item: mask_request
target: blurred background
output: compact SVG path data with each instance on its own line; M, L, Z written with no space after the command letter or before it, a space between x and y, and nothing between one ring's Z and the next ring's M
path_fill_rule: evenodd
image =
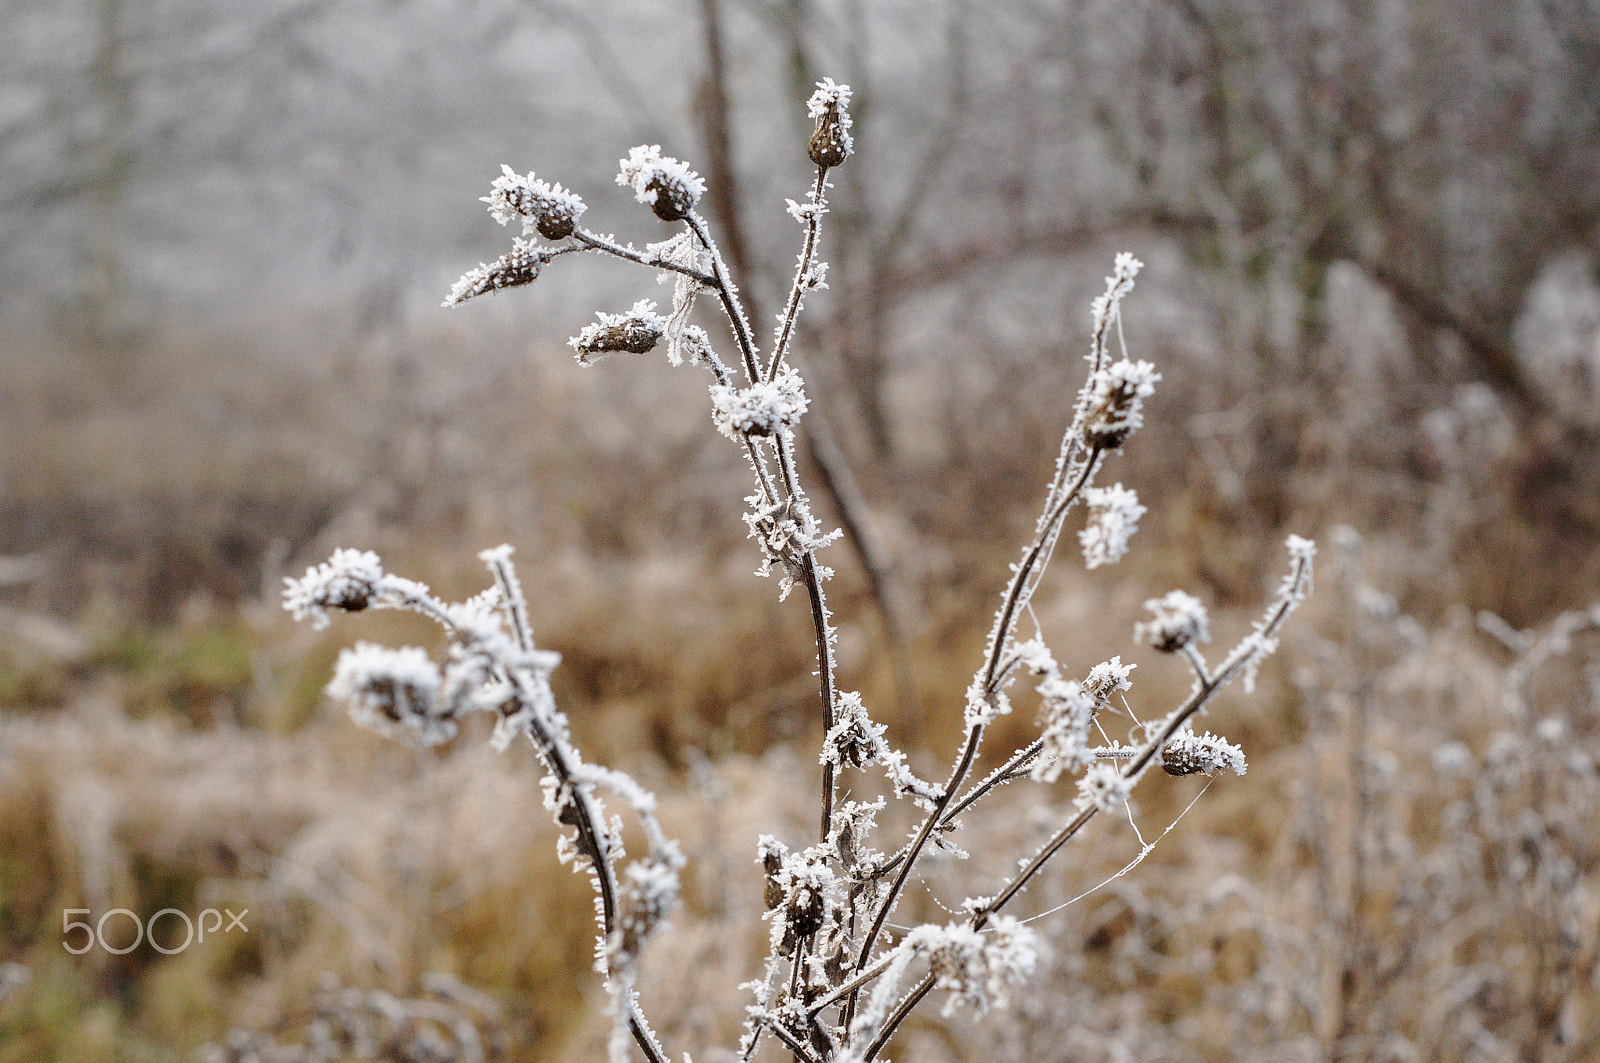
M445 311L450 283L510 245L479 202L503 162L583 194L589 227L643 244L669 233L613 181L629 146L656 142L707 178L706 210L761 322L784 296L801 234L782 208L809 187L804 100L824 75L854 86L857 152L837 173L824 245L830 288L811 297L799 345L813 401L812 494L858 496L862 543L831 548L844 677L927 774L941 774L1007 565L1028 535L1083 368L1089 305L1120 249L1147 263L1124 314L1128 349L1164 374L1147 425L1102 477L1135 487L1151 511L1123 564L1089 573L1062 555L1036 610L1057 657L1083 670L1116 652L1136 661L1135 710L1162 713L1188 679L1129 640L1142 600L1183 586L1211 604L1219 653L1244 631L1281 571L1286 533L1322 541L1319 587L1252 696L1225 697L1205 724L1246 745L1251 773L1218 781L1139 870L1037 924L1058 948L1037 1001L974 1026L927 1019L901 1059L1585 1060L1600 1054L1600 638L1600 533L1600 7L1592 0L901 2L894 0L411 0L0 0L0 1061L229 1058L512 1058L592 1059L598 1046L584 881L556 864L531 757L490 752L476 733L425 755L362 734L320 697L338 648L360 638L436 642L400 617L362 617L298 631L276 603L282 579L349 545L457 597L482 589L478 549L514 544L542 643L564 653L557 693L590 753L656 785L696 870L676 936L659 947L645 1000L674 1047L732 1043L762 940L755 833L809 832L811 644L803 603L777 603L743 534L744 459L707 427L704 378L652 356L579 368L564 343L599 311L671 296L648 272L564 256L533 286ZM64 911L249 909L248 928L176 951L63 948ZM1128 825L1105 824L1058 868L1041 912L1099 883L1139 852ZM1037 793L998 801L993 846L951 880L1013 865L1050 818ZM1148 841L1206 785L1162 776L1140 787L1135 820ZM1028 739L1032 712L1017 712L996 747Z

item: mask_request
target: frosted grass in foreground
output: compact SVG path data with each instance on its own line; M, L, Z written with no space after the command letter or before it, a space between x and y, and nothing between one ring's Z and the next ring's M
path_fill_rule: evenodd
M1039 632L1018 634L1071 510L1082 501L1087 519L1077 536L1087 568L1116 564L1147 509L1128 487L1093 485L1105 461L1138 430L1159 376L1151 362L1131 360L1121 348L1121 308L1142 266L1130 253L1117 255L1104 293L1092 305L1088 372L1060 447L1033 538L1012 567L982 660L960 704L964 733L942 783L920 779L857 693L838 689L833 627L819 554L839 533L822 528L800 483L795 445L810 403L802 376L786 357L807 292L827 286L818 251L831 171L852 152L849 87L825 80L806 104L816 127L806 150L817 171L806 201L787 206L805 232L797 268L768 352L762 353L724 258L696 208L706 184L687 164L642 144L621 160L617 180L674 232L639 248L582 226L587 204L559 185L505 167L485 198L496 221L522 225L507 255L468 272L450 291L446 306L530 282L561 255L592 252L645 268L674 283L669 311L644 298L622 313L602 312L571 341L584 367L612 354L645 354L663 346L670 363L707 370L710 421L746 456L751 485L745 517L764 575L778 574L780 598L802 587L813 623L817 653L818 827L814 842L797 848L765 835L757 852L770 924L769 956L752 981L738 1059L750 1060L769 1036L802 1063L864 1063L877 1057L928 992L946 993L943 1014L1001 1006L1028 987L1045 942L1004 908L1095 814L1119 809L1148 768L1159 763L1170 775L1246 771L1244 752L1215 733L1195 734L1191 721L1235 675L1248 687L1288 615L1310 592L1314 544L1290 537L1288 573L1252 632L1212 667L1198 649L1210 636L1201 600L1178 589L1150 601L1134 639L1187 660L1195 679L1188 698L1139 725L1131 745L1108 739L1096 718L1129 703L1133 667L1115 656L1080 670L1060 662ZM541 757L545 805L561 829L559 856L588 872L595 893L596 968L605 981L614 1017L610 1059L669 1060L636 992L639 957L677 904L683 856L655 818L655 799L626 774L586 762L549 690L558 655L536 647L508 546L480 553L494 583L466 603L443 602L422 584L387 573L373 553L345 549L285 587L285 608L323 628L330 612L394 607L420 612L445 629L449 649L437 664L420 650L359 645L341 655L328 689L363 724L420 744L447 742L471 712L490 714L497 747L525 737ZM1003 784L1025 779L1045 787L1065 775L1076 779L1071 814L1008 879L976 883L954 922L891 930L890 918L935 845L945 847L964 814ZM990 726L1012 708L1008 690L1023 674L1034 678L1041 707L1041 734L979 780L973 777ZM890 798L911 804L919 826L878 850L878 819ZM839 777L871 770L886 776L890 792L870 801L842 800L839 793L868 789ZM717 342L688 318L699 297L713 300L729 330ZM629 858L608 799L627 807L645 839L645 851Z

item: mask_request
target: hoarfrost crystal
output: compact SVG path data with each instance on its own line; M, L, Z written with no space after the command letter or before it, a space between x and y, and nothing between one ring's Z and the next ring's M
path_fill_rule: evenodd
M719 432L731 439L738 440L742 435L771 436L796 424L808 405L801 377L792 367L786 367L770 382L761 382L744 389L736 389L723 385L712 385L713 419Z
M1202 773L1209 776L1220 770L1228 770L1237 775L1244 775L1248 769L1242 748L1208 731L1203 735L1195 735L1191 730L1185 729L1178 732L1162 750L1162 767L1169 774L1177 776Z
M617 183L632 188L639 203L649 204L661 220L680 220L687 217L705 191L704 181L681 160L660 155L660 145L640 145L631 149L628 158L621 160Z
M1196 641L1204 642L1209 640L1207 612L1199 599L1180 590L1173 590L1162 598L1145 601L1144 607L1153 613L1152 620L1136 625L1135 638L1146 642L1162 652L1175 652Z
M1090 488L1085 493L1089 521L1079 535L1086 566L1090 569L1119 561L1126 553L1129 539L1136 530L1138 521L1148 510L1138 500L1137 493L1118 484L1105 488Z
M580 197L556 184L536 179L532 172L523 177L502 163L503 175L491 183L491 195L482 199L488 204L491 214L502 226L517 218L523 219L523 236L537 232L547 239L558 240L570 236L575 229L577 218L588 209Z
M381 563L377 553L343 548L335 551L329 560L311 568L301 579L285 578L284 607L298 620L309 619L315 629L325 629L330 622L326 609L335 608L346 611L360 611L368 607L378 593L383 574Z
M456 726L448 707L440 703L441 672L427 654L415 647L395 649L363 642L341 653L327 691L331 697L347 703L352 717L360 724L387 735L423 745L436 745L455 737Z

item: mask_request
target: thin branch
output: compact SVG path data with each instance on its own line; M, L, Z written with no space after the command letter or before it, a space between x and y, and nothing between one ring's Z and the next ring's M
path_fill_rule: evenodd
M888 891L881 901L869 931L864 937L855 965L858 970L866 965L886 922L902 892L911 870L940 821L955 792L970 769L975 758L985 729L984 724L980 721L970 726L965 744L938 801L925 818L906 855Z
M1300 601L1310 577L1310 556L1296 555L1293 569L1266 616L1258 625L1255 636L1240 641L1209 681L1200 681L1187 701L1168 717L1160 730L1145 743L1140 752L1119 774L1130 786L1135 783L1173 736L1258 653L1256 638L1270 638ZM990 918L1010 902L1058 851L1092 819L1100 808L1092 803L1085 806L1027 863L994 898L971 916L972 929L982 929ZM904 998L865 1052L863 1060L873 1060L900 1025L935 983L930 975Z
M705 283L717 293L741 354L748 379L752 385L762 379L757 357L757 351L744 310L737 297L737 289L730 276L719 249L710 237L703 218L691 210L684 220L711 258L713 274Z
M686 276L709 288L717 288L717 278L691 267L649 256L627 245L623 245L591 231L579 228L571 236L592 250L605 253L650 268L675 272ZM567 249L557 248L551 253L561 253Z
M1097 467L1102 448L1096 445L1083 462L1072 485L1044 515L1034 541L1023 561L1014 572L992 634L988 655L983 671L983 689L986 696L994 696L1004 673L1000 667L1005 648L1023 607L1032 595L1031 578L1052 549L1060 524L1069 508L1089 481Z
M806 215L806 235L783 316L776 335L774 347L764 379L770 380L775 377L787 349L804 295L809 287L820 227L821 215L826 207L827 167L819 165L809 201L810 210Z

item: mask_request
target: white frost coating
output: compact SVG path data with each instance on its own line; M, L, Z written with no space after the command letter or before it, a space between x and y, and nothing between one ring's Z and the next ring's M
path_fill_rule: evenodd
M1085 494L1088 517L1086 527L1078 534L1087 568L1092 569L1107 564L1114 564L1126 554L1129 539L1137 529L1138 520L1148 511L1139 501L1136 493L1118 483L1110 487L1088 489Z
M684 204L683 210L693 208L705 191L704 181L685 163L675 158L662 156L659 145L639 145L631 149L628 157L620 161L620 171L616 179L617 183L632 188L638 202L656 207L660 204L662 195Z
M803 204L786 197L786 209L790 216L802 224L806 224L815 218L819 218L828 211L826 206L809 200Z
M1088 765L1094 758L1088 744L1089 730L1099 702L1077 683L1063 676L1058 664L1040 640L1031 640L1018 646L1018 653L1025 667L1041 678L1036 687L1041 698L1042 748L1029 774L1038 781L1053 782L1064 772L1074 772Z
M807 105L808 116L815 120L824 119L831 111L838 117L834 135L846 156L853 151L853 138L850 132L853 122L848 110L852 91L849 85L836 83L830 78L825 78L817 84L816 90L808 100Z
M447 307L455 307L473 297L506 288L530 283L536 279L549 258L547 254L540 252L532 242L518 237L513 240L512 250L491 263L482 264L466 273L454 284L443 305Z
M1134 638L1143 641L1164 652L1174 652L1192 643L1209 641L1207 610L1199 599L1180 590L1173 590L1160 599L1147 600L1143 606L1153 614L1152 620L1136 625Z
M1083 426L1090 442L1117 446L1143 424L1143 400L1153 395L1155 382L1161 379L1152 362L1123 359L1094 373L1088 387L1087 415Z
M710 387L714 424L722 434L737 441L744 435L771 436L794 425L806 410L808 402L800 375L791 367L785 367L770 381L759 382L741 390L718 384Z
M335 550L329 560L311 568L299 579L286 577L283 598L284 607L298 620L310 620L315 629L324 629L329 625L328 608L358 611L372 604L384 576L379 556L373 552L343 548Z
M456 725L447 706L441 705L438 695L443 679L439 669L423 650L413 647L394 649L360 641L354 648L342 650L327 690L330 697L347 703L351 717L359 724L389 736L422 745L435 745L449 740L456 735Z
M687 362L694 365L709 361L711 354L710 340L703 328L689 323L695 299L702 286L693 278L680 270L690 269L709 274L712 267L710 256L699 248L686 231L668 240L649 245L646 249L647 257L656 262L681 268L663 270L658 276L658 283L672 279L674 285L671 309L665 320L663 332L666 339L668 360L674 367Z
M858 692L839 692L835 698L834 714L836 723L824 738L819 762L840 767L863 768L874 763L882 764L897 791L927 802L935 801L940 795L937 787L915 775L908 766L906 753L894 748L886 739L886 725L873 721L868 714Z
M1296 605L1305 601L1312 589L1311 579L1312 563L1318 548L1314 541L1295 535L1290 535L1284 542L1292 563L1291 572L1286 575L1277 594Z
M1078 792L1074 800L1075 807L1081 810L1093 807L1100 812L1111 812L1125 804L1131 792L1133 780L1126 778L1114 760L1097 760L1085 772L1078 782Z
M1133 290L1136 277L1143 267L1143 263L1128 252L1121 252L1115 256L1112 276L1108 277L1106 292L1094 299L1091 305L1093 329L1098 339L1104 331L1118 314L1121 301Z
M555 184L535 178L535 174L519 175L508 165L502 164L502 176L491 182L491 194L481 200L489 205L489 212L502 226L519 217L523 223L523 236L537 231L541 219L547 223L560 218L572 223L587 210L587 206L578 195Z
M831 107L843 111L847 110L853 91L848 84L839 84L829 77L817 82L816 90L808 100L807 104L808 116L814 119L823 117ZM842 116L842 122L848 130L850 123L847 117Z
M597 321L584 327L578 335L570 338L567 344L576 350L579 364L590 365L610 354L620 351L643 353L653 348L667 327L665 319L655 312L655 302L641 298L625 313L612 314L596 312Z
M1220 770L1228 770L1239 776L1246 774L1247 764L1243 749L1208 731L1203 735L1197 735L1186 727L1172 737L1162 751L1162 766L1169 774L1182 775L1203 773L1209 776Z
M1131 688L1131 672L1137 664L1122 664L1120 654L1093 667L1081 685L1085 693L1095 700L1098 707L1108 707L1113 694Z
M1010 916L996 916L982 933L963 923L940 927L929 924L918 927L909 934L905 943L913 950L928 954L937 988L951 993L941 1011L947 1018L960 1006L967 1006L980 1015L994 1007L1005 1007L1012 989L1024 983L1038 965L1040 947L1036 933Z

